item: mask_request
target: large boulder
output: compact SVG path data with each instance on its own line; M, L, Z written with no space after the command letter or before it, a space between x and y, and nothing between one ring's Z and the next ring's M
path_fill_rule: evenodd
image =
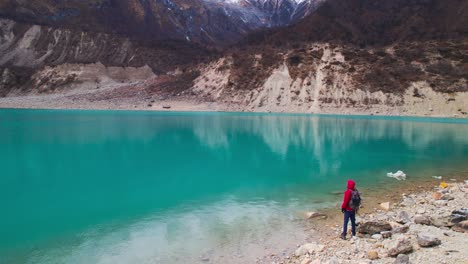
M417 240L418 244L422 247L431 247L436 246L441 244L441 240L436 237L431 235L432 234L425 233L421 233L417 235Z
M372 235L377 234L384 231L388 231L392 230L392 226L388 222L382 221L370 221L362 224L358 227L358 232L364 234L368 234Z
M453 231L464 233L468 233L468 220L463 221L458 223L454 226L452 228Z
M431 220L428 216L420 215L416 215L414 219L414 223L424 225L431 225Z
M401 239L396 242L396 244L388 251L388 255L391 257L395 257L399 255L400 254L404 254L409 253L413 251L413 247L408 239Z

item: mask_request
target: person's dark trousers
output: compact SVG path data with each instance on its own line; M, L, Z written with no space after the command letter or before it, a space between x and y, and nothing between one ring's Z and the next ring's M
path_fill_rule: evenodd
M348 221L351 220L352 230L352 235L355 236L356 234L355 214L355 211L347 211L347 209L344 213L344 220L343 231L342 236L346 236L347 232Z

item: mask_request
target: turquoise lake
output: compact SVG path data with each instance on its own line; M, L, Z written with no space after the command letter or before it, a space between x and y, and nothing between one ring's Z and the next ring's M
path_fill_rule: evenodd
M0 221L0 263L201 263L205 257L212 263L248 263L265 252L278 250L303 239L300 217L301 212L336 206L348 179L355 179L359 188L388 190L404 183L385 176L389 172L403 170L408 176L408 182L429 178L434 175L448 176L467 173L468 151L468 120L383 117L250 114L232 113L174 113L115 111L5 110L0 110L0 202L2 206Z

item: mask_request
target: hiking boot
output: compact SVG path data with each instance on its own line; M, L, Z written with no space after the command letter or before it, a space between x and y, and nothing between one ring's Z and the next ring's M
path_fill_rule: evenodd
M346 236L342 234L340 236L341 239L346 240Z

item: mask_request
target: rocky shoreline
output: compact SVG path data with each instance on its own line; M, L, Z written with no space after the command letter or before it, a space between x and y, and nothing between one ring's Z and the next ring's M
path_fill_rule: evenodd
M298 264L378 263L468 263L468 181L465 179L441 184L428 190L411 194L403 194L399 202L389 202L381 203L378 208L367 210L358 217L357 237L353 238L349 235L347 241L337 238L342 228L338 223L328 228L328 234L321 232L322 239L298 246L294 253L282 259L277 257L270 258L271 263ZM319 226L323 226L325 222L321 218L322 214L308 214L312 217L308 221L314 222Z

